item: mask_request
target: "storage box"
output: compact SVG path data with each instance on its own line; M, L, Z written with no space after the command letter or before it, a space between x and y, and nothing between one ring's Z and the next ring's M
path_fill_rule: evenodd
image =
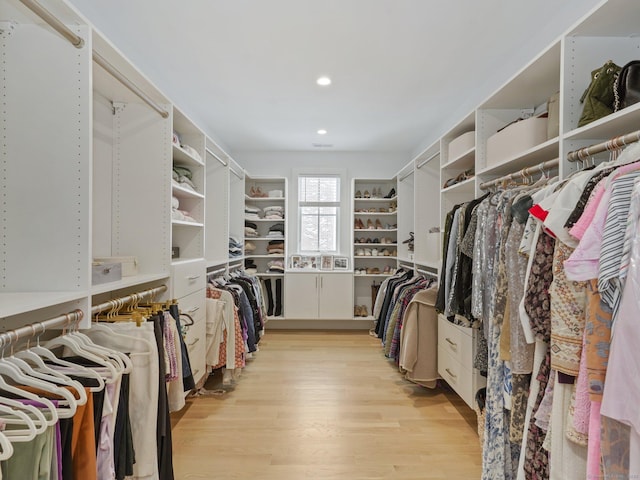
M92 265L92 285L97 285L121 280L122 276L122 263L117 263L95 262Z
M547 139L547 118L532 117L528 119L519 121L508 126L492 136L488 138L486 151L487 153L487 167L501 163L510 158L526 151L546 141Z
M468 151L475 146L475 131L471 131L463 134L454 139L449 143L448 152L448 160L451 161L456 159L464 153Z
M138 274L138 266L137 257L133 256L122 256L118 257L98 257L94 258L94 262L107 263L116 263L121 264L121 268L122 276L126 277L129 276L134 276Z

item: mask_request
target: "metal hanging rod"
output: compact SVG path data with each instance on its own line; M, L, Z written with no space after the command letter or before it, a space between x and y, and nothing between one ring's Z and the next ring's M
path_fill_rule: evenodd
M153 296L165 292L167 288L166 284L161 286L157 287L120 298L108 301L92 307L91 314L94 315L114 308L118 304L126 304L141 300L142 299L149 296Z
M618 150L631 143L634 143L640 141L640 130L628 134L616 137L604 142L579 149L568 153L567 156L567 160L571 162L583 161L593 155L607 151L613 151Z
M416 168L419 169L421 168L435 158L440 155L440 152L436 152L428 158L417 165Z
M241 262L233 265L229 265L229 270L233 269L244 268L243 265L242 260Z
M229 167L229 169L237 178L242 179L245 177L243 175L239 173L231 167Z
M82 310L77 309L69 313L65 314L46 320L23 326L16 329L0 333L0 345L7 345L22 338L31 337L35 335L39 332L42 333L48 329L64 327L79 323L84 316Z
M164 118L169 118L169 112L160 106L155 102L136 85L128 79L99 54L93 50L93 60L106 71L130 90Z
M559 159L555 159L553 160L547 161L531 167L526 167L521 170L487 182L480 184L480 189L485 190L491 187L506 181L529 176L535 173L540 170L548 169L557 167L559 164Z
M400 178L399 179L400 182L404 180L410 176L414 174L414 170L412 168L412 170L404 175Z
M50 12L34 0L20 0L22 4L23 4L43 20L78 49L83 47L85 44L85 40L76 34Z
M207 272L207 277L210 277L218 275L221 273L226 272L226 267L222 267L224 268L221 268L210 271Z
M429 276L433 278L437 278L438 276L437 272L435 272L418 268L414 269L419 273L423 275Z
M222 165L226 167L228 164L223 160L216 154L210 149L207 146L205 149L207 153L208 153L221 163Z

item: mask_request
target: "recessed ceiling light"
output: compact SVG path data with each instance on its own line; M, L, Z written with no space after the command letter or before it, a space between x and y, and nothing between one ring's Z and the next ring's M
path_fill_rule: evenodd
M321 86L327 86L331 84L331 80L330 78L326 76L322 76L317 79L317 84Z
M324 135L327 134L327 130L325 129L320 129L316 132L320 135Z

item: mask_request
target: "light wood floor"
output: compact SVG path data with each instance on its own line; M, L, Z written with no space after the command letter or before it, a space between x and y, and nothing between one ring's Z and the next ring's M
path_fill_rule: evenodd
M479 479L481 470L481 450L477 439L475 414L456 394L442 388L432 391L404 381L395 366L384 357L378 340L363 332L292 332L268 331L260 344L260 350L244 371L237 385L221 396L203 396L189 400L186 408L173 418L174 471L177 480L197 479L288 480L324 479L354 480L375 479L403 480L442 479ZM210 380L206 388L214 388Z

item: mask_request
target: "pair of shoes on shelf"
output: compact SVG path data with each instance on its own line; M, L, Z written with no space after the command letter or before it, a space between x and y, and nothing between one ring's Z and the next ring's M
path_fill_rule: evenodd
M361 248L357 248L355 251L355 256L363 256L365 255L364 251L365 250Z
M380 188L376 188L374 187L372 191L372 198L382 198L382 189Z
M396 194L395 188L391 188L391 189L387 195L383 198L393 198L397 195Z
M355 305L354 308L354 316L357 317L367 317L368 315L368 310L366 305Z
M369 191L367 190L365 190L363 196L363 198L367 199L371 198L371 195Z
M392 244L394 243L392 239L388 237L383 237L381 241L381 244Z
M377 267L371 267L367 268L367 274L372 275L379 275L380 273L380 269Z
M375 224L375 229L383 229L382 223L381 223L379 219L376 219Z
M259 187L251 187L250 190L249 195L250 197L259 198L264 198L269 197L267 193L262 192L261 187L257 186Z
M382 274L389 275L391 272L391 268L388 264L387 267L386 265L382 273Z
M354 228L357 229L365 229L365 226L361 219L357 218L359 219L355 219L354 224Z
M359 190L357 190L355 194L355 198L359 199L362 198L362 192Z

